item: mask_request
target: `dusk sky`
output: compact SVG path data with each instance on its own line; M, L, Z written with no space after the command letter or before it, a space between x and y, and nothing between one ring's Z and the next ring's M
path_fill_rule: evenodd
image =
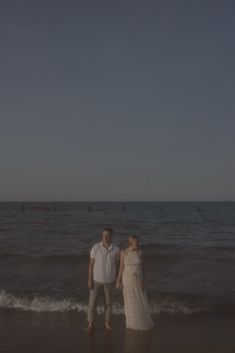
M90 200L151 200L235 200L235 1L210 0L100 1L58 0L24 1L1 1L0 8L0 201L27 200L83 201Z

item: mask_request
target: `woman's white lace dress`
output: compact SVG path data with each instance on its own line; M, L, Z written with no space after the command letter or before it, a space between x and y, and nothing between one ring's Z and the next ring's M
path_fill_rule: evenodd
M139 330L149 330L154 327L154 323L151 317L148 302L146 291L142 289L143 272L142 267L142 259L139 251L133 251L126 250L124 253L124 268L122 280L123 286L124 304L124 308L126 320L126 327L130 329Z

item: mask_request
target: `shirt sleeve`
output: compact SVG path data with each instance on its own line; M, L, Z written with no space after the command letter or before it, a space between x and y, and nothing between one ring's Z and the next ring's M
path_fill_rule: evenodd
M95 259L96 253L96 246L94 245L91 249L90 254L90 258Z

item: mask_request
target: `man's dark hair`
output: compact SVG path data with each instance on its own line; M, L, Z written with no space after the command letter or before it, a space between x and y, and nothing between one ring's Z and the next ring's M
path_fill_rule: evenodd
M105 231L110 233L113 234L113 229L110 227L107 227L103 228L103 233Z

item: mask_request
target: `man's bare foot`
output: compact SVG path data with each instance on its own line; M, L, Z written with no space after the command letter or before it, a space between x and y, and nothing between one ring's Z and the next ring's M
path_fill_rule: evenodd
M108 331L112 330L112 328L109 323L110 322L105 322L105 327Z
M89 323L88 326L85 331L90 334L92 334L94 330L94 326L93 323Z

